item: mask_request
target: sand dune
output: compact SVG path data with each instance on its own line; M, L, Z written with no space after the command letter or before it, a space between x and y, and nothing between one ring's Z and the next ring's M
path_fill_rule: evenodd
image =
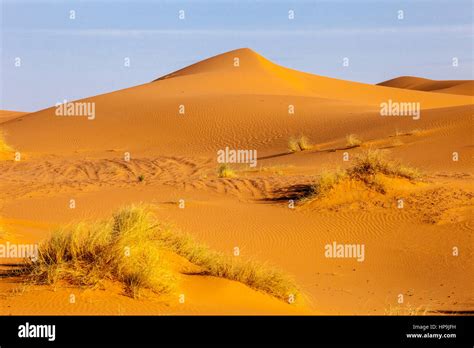
M413 78L399 78L376 86L313 75L278 66L249 49L239 49L210 58L142 85L81 100L95 103L96 118L56 116L54 107L8 119L0 124L8 145L22 153L22 161L0 161L0 215L11 240L36 242L46 238L54 227L86 219L107 217L123 205L140 202L151 204L157 217L192 235L216 250L229 254L238 246L242 257L270 263L293 276L307 298L304 308L293 306L236 282L221 278L185 275L181 287L191 297L186 306L163 304L163 298L136 301L123 296L113 284L103 291L78 291L79 304L71 309L66 301L58 306L39 305L52 295L51 289L38 286L10 297L10 291L18 292L14 280L2 278L0 285L0 307L7 314L174 314L309 314L411 314L419 309L437 312L444 310L473 310L473 201L474 197L472 128L473 100L467 92L472 81L435 81ZM419 169L424 175L420 181L392 178L385 181L387 193L380 193L357 183L345 182L321 200L289 210L288 199L314 184L321 172L332 172L350 167L355 157L369 149L381 149L389 157ZM235 178L220 178L217 171L216 151L227 147L241 149L257 149L258 167L252 168L245 164L231 165ZM347 259L326 259L323 246L334 241L365 244L368 253L364 262ZM421 117L380 117L380 104L388 101L421 103ZM306 135L313 146L305 151L290 153L287 145L291 136ZM353 133L363 142L358 146L348 146L346 137ZM63 287L53 294L61 302L71 289ZM463 250L458 257L452 257L451 250L455 245ZM405 206L402 210L396 206L398 198L404 198ZM396 300L401 292L407 300L401 306ZM78 202L74 210L68 207L71 198ZM289 114L289 105L294 105L295 114ZM185 201L185 209L179 207L180 199ZM127 151L132 159L123 160Z
M472 99L466 96L446 95L441 96L423 92L395 89L333 79L295 71L274 64L249 49L240 49L214 57L147 84L99 96L88 98L81 101L95 103L96 115L95 120L89 120L85 117L59 117L55 115L55 108L50 108L6 122L2 127L7 133L9 143L25 152L70 153L77 151L100 152L111 150L179 155L212 153L226 146L256 146L261 151L271 142L286 139L291 133L305 131L312 133L337 118L344 117L344 123L348 128L364 122L383 121L375 115L380 110L380 103L390 100L405 102L420 102L422 110L467 105L471 105ZM294 105L296 114L292 121L288 122L288 105ZM240 58L240 67L234 67L234 57ZM180 104L185 106L185 116L179 113ZM367 120L367 112L375 114L372 120ZM31 135L37 129L42 129L41 133ZM335 136L345 137L340 131ZM326 134L324 141L330 140Z
M385 81L378 84L380 86L392 87L396 88L414 90L431 92L452 94L474 96L474 81L468 80L449 80L441 81L409 76L400 77Z

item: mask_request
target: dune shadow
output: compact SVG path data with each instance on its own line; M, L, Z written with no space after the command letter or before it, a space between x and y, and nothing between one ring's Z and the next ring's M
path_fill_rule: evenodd
M17 277L21 275L21 270L25 267L25 263L7 263L3 264L0 264L1 267L8 268L0 270L0 279L2 278L6 278Z
M297 201L310 196L314 193L314 188L312 184L298 184L294 185L291 185L287 187L279 188L272 191L272 196L261 199L267 202L280 202L292 200Z
M258 159L256 160L262 160L274 158L290 155L293 154L290 152L282 152L284 153L280 153L272 155L270 155L256 158Z
M348 150L360 147L360 145L352 145L350 146L338 147L334 148L324 149L320 149L309 151L299 151L297 152L314 153L324 153L335 152L344 150ZM258 157L257 160L262 160L287 156L295 154L295 152L284 152L280 153L266 156Z

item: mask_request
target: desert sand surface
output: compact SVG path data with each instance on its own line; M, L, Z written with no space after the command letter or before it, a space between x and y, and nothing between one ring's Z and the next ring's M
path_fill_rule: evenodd
M474 82L470 80L433 80L424 78L409 76L403 76L379 83L378 85L382 86L406 89L422 91L427 91L439 93L443 93L463 95L474 96Z
M185 293L188 300L180 304L176 294L135 299L125 296L119 285L111 283L100 289L78 288L65 283L52 286L24 284L17 276L0 277L0 310L3 315L36 314L147 314L151 315L194 314L346 314L369 315L473 313L474 309L474 247L473 112L472 81L431 81L431 87L419 87L430 79L402 78L375 85L339 80L296 71L274 64L250 49L238 49L205 60L145 84L79 101L95 103L95 118L56 116L54 107L0 121L0 130L12 152L0 164L0 224L6 232L0 242L33 243L46 239L56 227L84 220L105 218L124 205L141 202L151 205L157 218L192 236L213 249L231 255L238 246L241 258L256 260L277 268L292 276L302 292L301 301L288 303L236 281L205 275L181 274L178 294ZM357 156L368 150L380 150L389 158L419 169L423 179L384 178L385 193L380 193L352 181L343 181L322 198L290 208L288 202L298 196L298 187L310 186L323 172L350 168ZM243 163L232 165L235 177L219 177L216 152L225 148L258 150L258 163L254 169ZM335 242L365 244L365 261L325 257L325 245ZM420 103L421 117L380 117L380 104L388 101ZM291 153L288 149L289 138L305 135L313 145L308 150ZM1 269L5 273L21 260L3 259ZM348 146L346 137L354 133L361 143ZM71 292L77 297L74 305L68 300ZM21 153L20 161L14 161L13 152ZM401 197L405 203L402 210L396 204ZM69 208L70 199L77 201L74 209ZM404 297L403 303L397 302L400 294Z

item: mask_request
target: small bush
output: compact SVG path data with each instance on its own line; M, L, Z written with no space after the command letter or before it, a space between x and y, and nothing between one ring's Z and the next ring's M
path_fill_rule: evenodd
M399 163L387 160L383 153L379 150L368 150L355 158L355 165L349 170L349 174L354 177L361 179L368 176L372 176L378 173L384 174L390 176L396 176L406 178L411 180L420 178L421 176L420 172L416 169L403 165Z
M47 240L39 245L37 261L29 261L21 272L29 281L39 284L53 284L62 280L76 285L87 286L96 286L106 279L119 281L123 283L127 294L137 298L144 287L160 294L172 292L177 286L177 277L170 266L163 257L165 251L171 251L185 258L201 268L203 274L235 280L283 300L287 301L292 294L295 298L300 295L294 281L281 272L265 265L251 260L244 260L212 250L205 246L196 242L188 235L179 233L159 223L147 208L142 206L132 206L119 210L111 219L90 223L81 223L58 230Z
M321 174L316 182L313 186L313 194L319 197L326 195L330 190L346 177L346 173L343 171L338 171L334 172L324 172Z
M288 143L288 148L290 152L294 152L301 151L309 150L313 148L309 140L306 136L303 135L297 138L290 138L289 142Z
M255 289L263 291L287 302L291 294L296 298L300 295L299 291L293 280L281 272L265 265L251 260L242 260L235 257L211 250L206 246L195 242L191 236L184 234L178 234L169 230L163 230L159 238L161 243L166 247L189 260L192 263L201 267L206 275L221 277L240 282Z
M309 150L313 147L312 146L309 140L306 136L300 136L298 143L301 150L302 151Z
M143 174L140 174L137 179L138 179L139 182L143 182L145 178Z
M236 174L234 170L227 164L221 164L218 169L218 176L221 178L232 178L236 177Z
M342 181L347 179L354 180L364 183L367 187L383 194L387 193L385 187L380 175L384 175L394 177L399 177L411 180L419 179L422 176L418 170L401 164L397 162L387 160L384 155L380 150L369 150L355 157L353 166L343 171L339 170L335 172L323 172L312 186L310 192L303 196L299 201L307 202L313 200L318 197L323 197Z
M290 138L290 140L288 142L288 148L290 152L296 152L300 150L299 143L298 145L298 140L294 138Z
M105 279L121 281L124 285L126 293L133 297L138 297L141 289L146 288L160 294L170 292L176 286L176 280L169 268L162 258L161 252L153 242L156 232L152 228L151 215L143 209L132 206L121 210L115 214L113 218L105 221L90 223L82 223L61 229L53 233L50 239L40 244L38 252L38 260L34 262L29 262L23 271L32 283L45 284L53 284L62 280L75 285L94 286L98 285Z
M351 148L360 146L362 143L362 142L356 135L352 134L351 134L347 136L346 137L346 146Z

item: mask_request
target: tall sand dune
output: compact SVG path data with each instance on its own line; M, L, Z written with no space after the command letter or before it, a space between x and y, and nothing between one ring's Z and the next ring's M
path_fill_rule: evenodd
M81 100L95 105L95 119L89 120L85 117L56 116L54 107L26 115L7 122L2 125L8 136L8 141L20 151L61 154L70 154L76 151L102 152L111 150L130 151L136 155L140 153L169 154L209 154L227 145L244 147L252 146L264 151L278 141L283 142L292 133L305 131L323 141L345 136L348 129L361 130L372 126L381 127L395 124L379 116L380 104L389 100L401 102L420 102L422 110L472 105L472 99L466 96L436 94L349 82L305 73L278 66L249 49L238 49L205 60L146 84ZM295 117L289 122L288 105L294 105ZM334 130L329 134L323 130L329 123ZM184 106L184 115L180 113L180 106ZM422 122L431 122L426 118Z

